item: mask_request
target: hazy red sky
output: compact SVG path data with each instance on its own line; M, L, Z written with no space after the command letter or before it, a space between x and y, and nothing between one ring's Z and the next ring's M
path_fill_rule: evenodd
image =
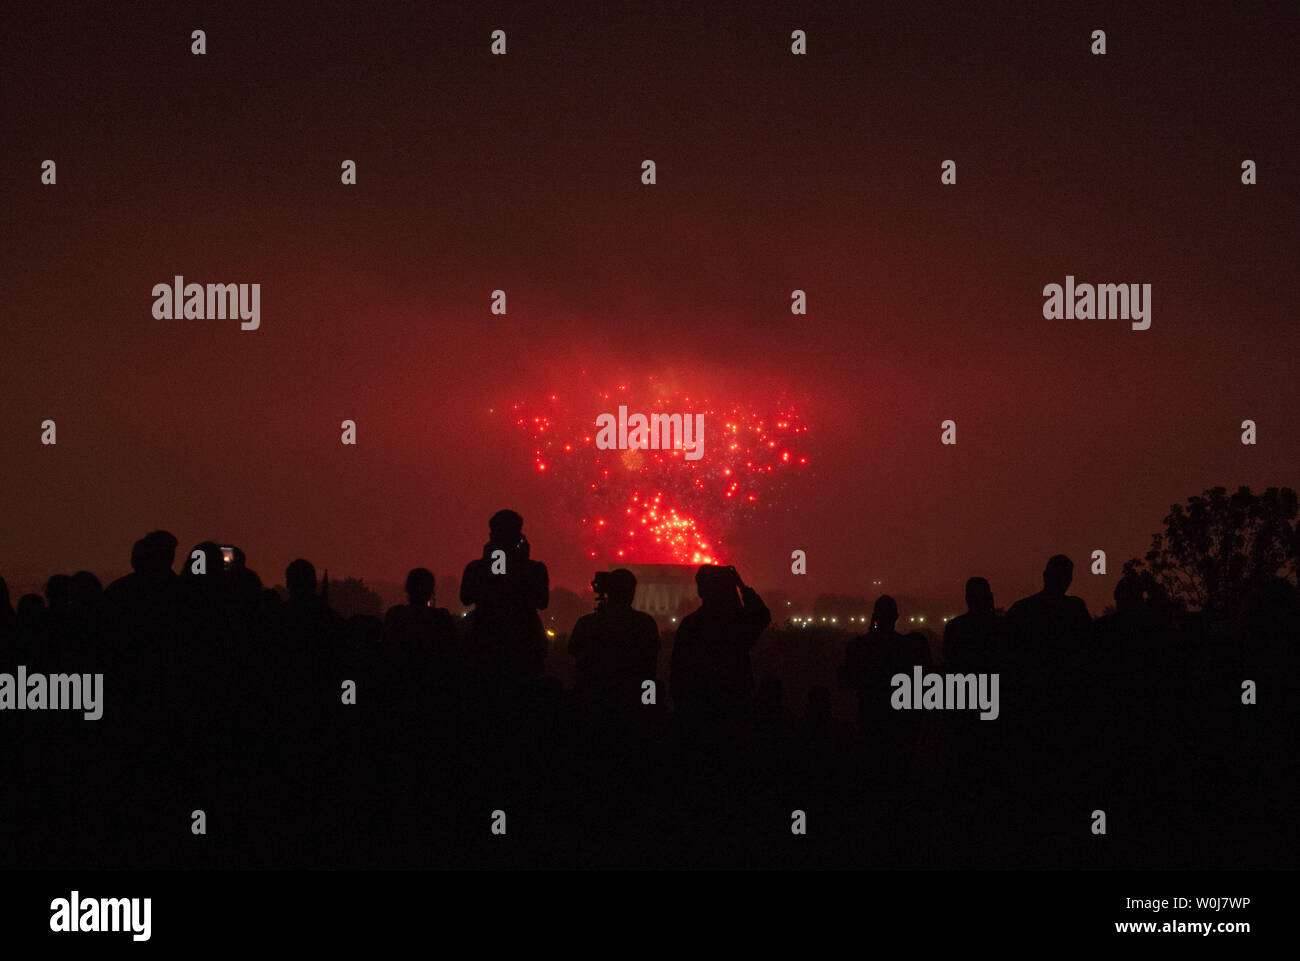
M18 582L82 568L121 574L135 538L163 526L187 546L208 538L241 545L269 584L296 555L336 571L399 582L411 565L456 572L479 551L493 510L514 506L555 583L581 586L591 575L573 530L554 516L562 493L535 476L527 447L486 412L493 405L570 384L578 367L636 378L668 370L700 392L799 399L816 470L726 537L728 553L752 582L804 593L868 591L872 577L903 593L956 592L971 573L989 577L1000 605L1036 588L1044 558L1061 550L1076 560L1076 590L1099 612L1115 582L1085 573L1090 551L1105 548L1113 566L1145 548L1170 504L1213 485L1296 485L1300 453L1296 307L1296 15L1286 4L1143 13L1118 5L1065 14L1026 4L1014 17L971 4L936 12L856 3L815 13L793 5L487 5L464 14L421 3L397 13L327 5L303 14L227 13L184 3L152 15L101 7L17 15L3 35L4 229L0 233L0 574ZM151 288L178 273L193 281L262 284L261 330L242 333L236 321L154 320ZM1152 329L1134 332L1124 320L1044 321L1042 287L1070 274L1082 282L1152 284ZM488 55L490 31L508 30L508 56ZM359 445L339 445L341 419L358 421ZM793 548L808 551L809 575L788 574ZM957 420L958 446L939 446L942 419ZM808 317L789 314L792 289L808 291ZM789 32L808 31L809 55L790 55ZM939 163L957 160L958 185L940 186ZM1107 30L1107 56L1089 54L1090 31ZM58 186L40 185L40 162L57 160ZM57 420L58 446L40 445L40 422ZM509 294L508 317L488 313L495 288ZM342 159L358 162L357 186L339 184ZM1238 442L1244 418L1258 422L1258 446ZM209 53L189 54L189 31L202 27ZM658 184L640 185L640 162L657 161ZM1244 158L1258 163L1259 185L1240 184Z

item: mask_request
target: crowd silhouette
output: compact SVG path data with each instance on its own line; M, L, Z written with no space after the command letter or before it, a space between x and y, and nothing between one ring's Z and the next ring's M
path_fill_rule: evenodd
M405 580L407 600L379 617L337 615L312 563L295 559L284 572L285 595L265 586L240 549L204 541L177 560L177 538L156 530L134 543L129 573L103 588L93 573L58 574L14 604L0 578L0 672L104 673L104 717L87 723L79 712L5 711L0 717L7 744L0 786L7 865L18 867L1249 867L1294 865L1297 832L1284 831L1296 782L1296 652L1300 615L1295 586L1280 577L1254 586L1231 619L1179 612L1157 585L1130 572L1117 581L1114 610L1095 620L1070 589L1074 565L1062 554L1046 561L1042 591L999 611L987 579L969 578L965 613L947 623L940 644L897 630L901 612L888 594L876 600L868 632L853 638L774 625L766 604L732 567L702 565L695 578L701 605L669 633L633 606L637 579L625 568L595 574L596 608L574 624L565 644L551 645L539 614L549 604L548 568L532 558L519 513L495 513L482 554L467 565L458 590L467 618L438 607L434 574L416 567ZM894 709L890 679L916 669L1001 676L1000 717L985 721L975 711ZM823 645L822 677L787 711L781 659L807 644ZM834 716L831 684L857 695L856 718ZM575 667L572 691L547 673L548 659L567 657ZM507 818L503 835L488 830L495 811ZM793 811L804 814L806 834L791 830ZM1257 686L1255 703L1244 704L1243 681ZM1107 833L1094 833L1096 810L1105 811Z

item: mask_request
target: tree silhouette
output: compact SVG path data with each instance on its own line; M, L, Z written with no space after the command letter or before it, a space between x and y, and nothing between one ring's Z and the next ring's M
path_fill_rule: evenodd
M1277 576L1295 583L1300 566L1300 533L1295 522L1300 509L1294 489L1271 487L1257 495L1244 485L1230 495L1224 487L1215 487L1189 499L1186 506L1174 504L1164 522L1164 532L1155 534L1145 559L1130 559L1123 568L1163 587L1172 601L1184 609L1219 615L1233 614L1249 587Z
M380 616L383 611L383 599L379 594L364 585L363 579L349 577L341 580L330 582L328 600L330 608L345 618L357 615Z

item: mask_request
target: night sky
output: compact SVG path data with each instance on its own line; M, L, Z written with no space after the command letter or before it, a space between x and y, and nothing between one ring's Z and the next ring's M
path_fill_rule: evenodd
M455 572L480 552L493 511L513 506L554 583L579 588L594 569L567 509L585 494L535 469L532 448L502 413L511 404L626 383L633 411L649 379L759 410L787 397L806 420L807 469L781 478L744 517L721 510L705 519L749 582L798 594L896 592L958 599L966 576L988 576L1000 607L1038 588L1045 558L1062 551L1076 561L1075 591L1099 614L1125 558L1144 552L1170 505L1214 485L1297 485L1300 445L1297 326L1297 17L1291 4L1162 8L880 4L487 4L456 11L439 5L313 5L293 13L176 2L153 14L118 5L32 6L11 16L0 34L4 127L0 313L0 575L29 589L57 570L125 574L132 542L155 527L173 531L185 549L208 538L241 546L269 586L298 555L337 574L400 582L410 566ZM237 320L155 320L151 287L178 274L196 283L261 283L261 329L241 332ZM1070 274L1079 282L1152 284L1152 328L1135 332L1125 320L1044 320L1042 288ZM1105 548L1112 575L1088 575L1089 554ZM808 576L790 575L791 550L808 551ZM358 446L340 445L341 420L357 421ZM958 445L939 445L943 419L957 421ZM808 316L790 314L794 288L808 292ZM507 291L508 315L489 313L492 290ZM808 55L790 54L793 29L808 32ZM1091 30L1107 31L1107 55L1090 54ZM1239 443L1245 418L1258 423L1258 446ZM507 56L488 53L496 28L508 32ZM57 447L39 443L44 419L57 421ZM57 161L57 186L40 184L42 160ZM357 185L340 184L342 160L357 161ZM940 185L944 159L957 161L958 184ZM191 30L206 30L207 54L191 55ZM1241 184L1242 160L1257 162L1258 185ZM657 162L657 184L641 185L642 160Z

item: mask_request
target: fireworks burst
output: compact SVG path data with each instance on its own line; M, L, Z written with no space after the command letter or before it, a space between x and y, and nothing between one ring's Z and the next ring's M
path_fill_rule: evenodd
M573 396L553 393L540 401L517 400L507 409L514 429L530 440L535 474L555 488L555 499L580 527L585 548L591 558L640 563L723 563L725 533L761 507L776 502L790 475L808 465L809 458L798 445L808 428L792 405L779 401L761 408L672 391L655 377L641 390L623 383L605 391L588 387ZM689 460L679 444L673 449L604 450L597 447L596 416L615 412L621 404L641 414L703 414L703 457Z

